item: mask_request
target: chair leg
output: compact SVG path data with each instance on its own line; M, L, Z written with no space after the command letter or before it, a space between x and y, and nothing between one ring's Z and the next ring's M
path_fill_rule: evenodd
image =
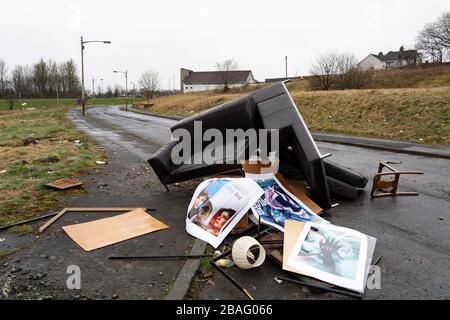
M165 183L164 186L166 190L166 192L170 192L170 191L167 185Z

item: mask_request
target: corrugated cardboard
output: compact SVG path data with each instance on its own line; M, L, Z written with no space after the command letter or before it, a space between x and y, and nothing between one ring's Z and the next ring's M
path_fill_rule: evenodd
M112 217L89 222L66 226L62 228L69 236L75 242L86 251L90 251L136 237L159 230L168 228L170 227L150 215L141 207L130 212Z

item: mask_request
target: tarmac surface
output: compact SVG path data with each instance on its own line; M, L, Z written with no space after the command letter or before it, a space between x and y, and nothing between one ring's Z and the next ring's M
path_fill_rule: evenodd
M170 186L171 192L166 193L145 160L162 145L170 140L170 128L174 120L122 111L116 106L88 108L86 119L81 118L80 110L74 110L69 115L79 128L92 136L109 154L108 164L83 177L85 192L80 194L68 194L65 198L67 206L141 206L158 209L153 215L170 226L167 230L147 235L94 251L87 254L67 237L61 226L112 215L103 213L67 214L36 239L33 235L18 236L9 232L1 233L0 249L23 247L23 249L5 258L0 258L0 293L9 292L2 298L105 299L155 299L164 298L183 267L185 262L108 261L107 256L114 254L182 254L189 251L195 240L185 232L184 219L186 209L191 196L192 186ZM419 192L421 196L370 199L371 180L357 201L352 202L335 199L341 205L326 212L322 217L337 225L352 228L377 238L376 254L381 255L381 289L366 290L365 299L450 299L450 161L445 159L398 153L331 143L317 142L321 153L332 153L331 160L351 168L369 177L373 176L382 160L403 161L400 169L425 171L425 175L405 177L399 185L402 190ZM227 269L256 299L339 299L344 297L328 293L313 293L299 286L285 283L279 284L273 280L276 275L287 275L277 266L268 260L261 268L246 271L235 268ZM188 296L199 299L243 299L246 298L220 274L214 273L205 277L197 275L198 286ZM73 264L80 266L82 277L82 290L66 290L67 267Z
M105 120L101 120L96 115L108 109L88 109L86 120L82 119L80 110L75 110L69 115L81 130L91 135L108 153L108 162L80 178L84 183L83 190L62 192L64 197L60 208L55 208L56 213L64 207L135 207L156 208L157 212L149 212L155 217L171 227L168 229L145 235L107 247L89 252L85 252L65 234L61 227L67 225L108 217L121 213L67 213L53 224L38 237L34 234L19 235L8 231L0 232L0 252L22 248L19 252L0 259L0 299L163 299L184 265L184 261L131 261L109 260L109 255L143 255L184 254L189 251L195 240L184 231L184 219L186 206L192 194L182 187L172 186L170 193L166 192L146 161L147 157L160 147L159 145L115 127L113 119L104 114ZM79 266L81 273L81 290L67 290L66 280L71 275L66 272L70 265ZM34 224L35 229L47 220L43 220Z

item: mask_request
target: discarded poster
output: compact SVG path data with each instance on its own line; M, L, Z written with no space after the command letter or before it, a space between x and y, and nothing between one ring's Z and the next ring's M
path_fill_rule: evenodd
M283 232L284 232L284 228L285 220L293 220L307 222L329 223L327 221L316 214L305 204L285 188L276 177L274 174L250 174L246 173L246 177L251 178L264 190L264 194L258 199L252 207L252 211L257 220L261 219L261 223L271 226Z
M368 250L368 236L357 231L351 229L340 227L330 224L313 223L307 222L302 229L291 252L286 252L288 256L286 264L292 271L324 281L344 288L363 293L368 270L367 265L368 258L370 260L374 250Z
M251 207L260 197L264 192L252 179L246 178L225 178L223 179L208 179L201 183L197 188L189 205L186 220L186 229L189 234L207 242L215 248L218 247L223 240Z

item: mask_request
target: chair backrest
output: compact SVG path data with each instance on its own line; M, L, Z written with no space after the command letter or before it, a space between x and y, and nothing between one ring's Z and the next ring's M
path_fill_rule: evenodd
M291 126L297 138L301 144L306 156L309 161L320 159L321 155L296 105L283 82L279 82L271 86L257 90L250 94L254 99L257 105L258 111L262 120L264 128L269 129L280 129Z
M321 153L320 152L296 105L283 82L273 85L256 91L250 94L255 100L264 128L269 129L280 129L280 163L285 164L292 168L296 169L297 173L311 188L311 197L324 209L329 209L332 205L327 180ZM280 166L280 170L283 175L282 168L287 166Z

